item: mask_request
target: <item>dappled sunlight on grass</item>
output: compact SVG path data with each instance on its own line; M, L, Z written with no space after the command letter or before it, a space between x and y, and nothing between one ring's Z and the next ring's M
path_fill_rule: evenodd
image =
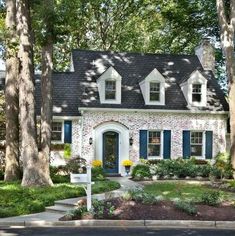
M185 200L200 201L202 195L206 193L211 190L211 189L207 187L202 184L198 184L198 182L194 183L190 182L191 183L170 182L166 182L162 183L155 183L148 185L146 185L144 189L146 192L154 194L158 196L163 195L166 200L170 200L177 199ZM235 200L235 195L231 193L223 191L219 191L221 192L221 199L224 200L231 201Z
M66 183L62 184L56 184L51 187L33 187L27 188L21 187L19 182L8 183L0 182L0 217L5 217L26 214L40 212L45 210L45 206L53 205L55 200L60 200L68 198L72 198L76 197L85 196L85 189L81 186ZM100 181L92 186L92 193L99 193L116 189L120 187L119 183L112 181Z

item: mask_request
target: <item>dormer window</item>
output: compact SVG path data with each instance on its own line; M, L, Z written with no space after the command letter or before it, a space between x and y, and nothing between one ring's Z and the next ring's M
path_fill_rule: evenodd
M139 85L140 85L141 91L146 105L165 105L165 79L161 73L156 69L152 69L154 70L149 74L147 76L143 81L141 81Z
M201 86L202 88L201 84L192 84L192 102L198 102L200 103L202 99L202 95Z
M150 89L150 101L157 102L161 101L160 100L160 83L156 82L150 82L150 87L149 85Z
M116 98L116 81L114 81L106 80L105 83L105 99L108 100L115 100Z
M98 91L99 91L100 103L103 104L121 104L121 84L122 78L120 74L112 67L110 67L105 71L104 71L102 75L97 79Z
M190 77L185 80L182 81L180 85L183 93L188 104L188 107L205 107L207 104L207 80L200 71L196 70L190 76Z

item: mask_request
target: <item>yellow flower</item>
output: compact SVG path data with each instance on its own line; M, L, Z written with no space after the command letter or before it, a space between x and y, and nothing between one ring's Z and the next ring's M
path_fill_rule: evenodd
M134 163L130 160L123 160L122 163L123 166L132 166L133 164Z
M92 163L92 167L101 167L102 165L102 161L98 160L93 160Z

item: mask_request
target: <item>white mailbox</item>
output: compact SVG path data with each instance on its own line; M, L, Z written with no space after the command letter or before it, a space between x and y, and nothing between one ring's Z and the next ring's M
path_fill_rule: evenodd
M86 183L88 182L88 178L87 174L75 174L71 173L70 176L70 182L76 184L82 183Z

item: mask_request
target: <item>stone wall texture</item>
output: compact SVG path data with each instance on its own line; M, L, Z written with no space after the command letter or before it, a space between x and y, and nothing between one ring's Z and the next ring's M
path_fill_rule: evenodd
M94 136L94 128L105 122L109 122L111 121L118 122L129 128L130 137L133 137L133 144L130 148L129 153L129 158L135 162L139 160L139 130L143 129L150 130L171 130L171 159L182 157L182 131L185 130L201 130L199 131L209 130L213 131L213 155L215 156L218 152L222 152L226 150L226 121L227 117L226 115L204 114L189 114L144 112L100 112L86 111L83 115L83 121L79 123L78 121L73 121L73 134L72 138L73 142L73 152L78 152L83 158L90 158L94 153L94 145L89 145L89 138Z

